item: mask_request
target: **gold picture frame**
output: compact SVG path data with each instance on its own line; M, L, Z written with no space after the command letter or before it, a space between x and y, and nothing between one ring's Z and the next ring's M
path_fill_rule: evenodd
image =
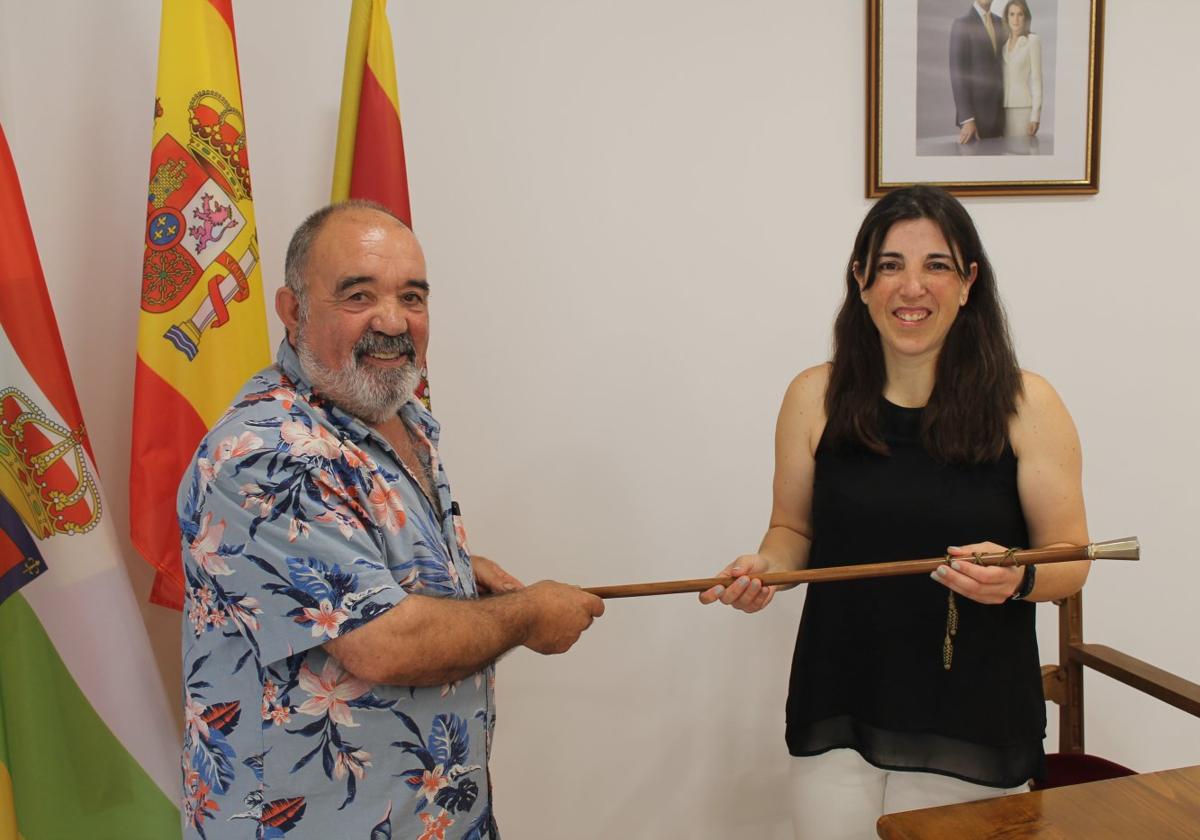
M867 0L866 195L871 198L917 182L937 184L958 195L1091 195L1099 191L1102 59L1104 0L1024 0L1029 22L1012 10L1022 5L1021 0L981 0L993 16L988 22L970 0ZM1009 10L1015 24L1008 28L1000 16Z

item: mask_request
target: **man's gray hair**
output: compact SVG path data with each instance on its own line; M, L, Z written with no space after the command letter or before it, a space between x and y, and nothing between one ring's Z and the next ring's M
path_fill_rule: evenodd
M410 227L390 209L381 203L364 199L352 199L324 206L307 217L293 233L286 252L284 268L284 280L286 287L291 290L299 302L301 318L307 317L307 282L304 276L308 265L309 251L325 223L335 216L351 210L372 210L380 212L390 217L408 231Z

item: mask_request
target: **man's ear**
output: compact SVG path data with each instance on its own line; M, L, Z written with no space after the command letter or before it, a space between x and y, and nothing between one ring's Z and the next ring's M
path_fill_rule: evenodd
M299 300L293 291L285 285L277 290L275 298L275 308L277 314L287 330L289 341L294 337L296 327L300 319L300 304Z

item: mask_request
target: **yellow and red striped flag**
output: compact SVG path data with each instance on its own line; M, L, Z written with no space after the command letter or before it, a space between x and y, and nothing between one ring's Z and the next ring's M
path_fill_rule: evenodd
M151 596L152 602L181 609L183 581L175 501L178 485L198 443L248 378L270 362L231 0L164 0L149 184L137 362L131 464L131 530L135 546L158 571Z
M391 34L386 15L386 0L352 0L333 179L332 202L354 198L369 199L384 205L411 226L411 213Z
M386 0L352 0L333 178L332 201L337 202L349 199L368 199L384 205L411 227L412 220L391 33L386 14ZM425 359L420 359L422 374L416 393L429 406L429 393Z

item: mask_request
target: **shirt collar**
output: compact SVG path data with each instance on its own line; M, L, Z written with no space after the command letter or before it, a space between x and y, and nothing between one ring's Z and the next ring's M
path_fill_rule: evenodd
M982 20L991 14L990 11L986 11L977 3L973 3L973 7Z
M399 413L404 420L411 425L418 424L428 439L435 447L439 444L440 432L440 425L419 399L413 397L402 406Z
M302 390L309 393L313 389L304 374L296 351L286 337L281 341L276 357L276 364L281 370L296 386L297 390Z

